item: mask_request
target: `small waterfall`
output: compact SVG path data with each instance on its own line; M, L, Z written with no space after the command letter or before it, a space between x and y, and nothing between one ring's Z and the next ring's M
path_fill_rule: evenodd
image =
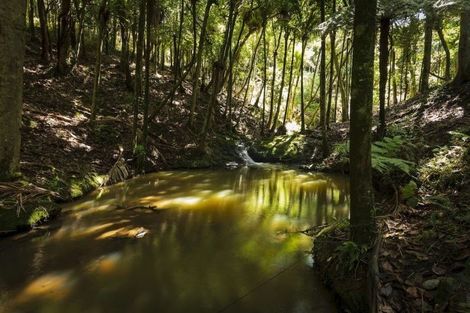
M246 166L251 167L259 167L262 165L261 164L254 161L249 155L247 149L243 143L242 142L238 142L240 143L237 143L237 151L240 157L244 162Z

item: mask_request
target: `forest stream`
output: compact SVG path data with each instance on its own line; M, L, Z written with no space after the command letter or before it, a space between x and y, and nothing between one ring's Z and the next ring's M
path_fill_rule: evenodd
M349 216L349 188L347 178L340 176L307 173L281 166L267 165L262 167L237 169L170 171L145 175L95 192L77 202L66 204L62 216L49 225L0 241L0 312L91 312L285 312L336 312L333 297L314 274L310 252L313 239L299 231Z

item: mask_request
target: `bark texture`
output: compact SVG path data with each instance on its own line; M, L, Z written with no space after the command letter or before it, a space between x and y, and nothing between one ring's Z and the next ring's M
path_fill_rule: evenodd
M353 48L353 58L351 92L350 151L350 174L351 196L351 211L350 215L352 240L359 244L369 244L373 238L374 228L374 206L372 180L371 157L371 138L374 68L375 24L376 0L357 0L355 10Z
M13 178L19 169L19 163L21 136L20 132L22 108L23 78L23 70L25 39L25 26L26 0L2 0L0 3L0 110L0 180L5 180Z

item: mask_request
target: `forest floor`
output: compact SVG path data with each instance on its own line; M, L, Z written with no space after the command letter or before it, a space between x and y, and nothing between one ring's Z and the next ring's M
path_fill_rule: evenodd
M119 59L111 55L104 56L100 91L98 95L99 111L95 126L89 123L93 77L94 61L86 58L78 65L74 67L69 75L57 77L53 66L44 66L40 64L37 43L28 43L26 53L24 79L24 96L21 159L21 177L18 182L0 186L5 193L0 198L0 235L27 228L57 213L58 208L51 199L64 201L79 197L99 186L115 163L122 157L129 166L129 176L136 174L136 160L133 154L132 132L133 92L126 88L125 77L119 69ZM145 172L177 168L200 168L224 165L228 162L241 161L237 150L237 142L255 134L251 130L258 129L252 112L247 108L237 109L234 114L241 116L240 123L234 123L223 115L223 109L216 110L213 126L201 145L200 132L209 99L207 92L201 91L193 127L187 126L192 87L185 81L177 93L173 102L163 108L149 126L148 155L145 166ZM151 101L150 114L167 96L174 84L169 71L160 69L151 78ZM27 205L29 200L34 200L32 205ZM41 202L40 209L34 208Z
M392 138L398 136L403 144L402 154L397 156L413 163L411 172L406 175L391 171L386 174L375 171L373 176L376 194L377 223L382 240L378 253L379 277L378 295L380 312L470 312L470 223L470 84L457 89L446 87L437 89L426 95L419 96L391 108L387 113L388 137ZM295 162L308 170L348 172L347 141L349 128L346 122L333 125L329 131L330 153L327 159L322 158L320 133L317 129L304 135L280 136L262 141L252 148L253 155L262 160ZM347 283L341 272L334 269L336 262L331 262L332 258L325 258L324 265L333 277L325 277L330 281L337 279L343 283ZM337 231L325 240L347 239L345 232ZM351 290L338 291L347 295ZM340 254L333 249L330 253Z

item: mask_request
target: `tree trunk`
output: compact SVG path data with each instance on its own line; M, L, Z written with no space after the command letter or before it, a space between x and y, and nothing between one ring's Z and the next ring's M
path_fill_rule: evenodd
M371 137L374 71L375 26L376 6L376 0L355 0L355 7L352 76L351 95L350 147L350 177L351 199L350 219L351 227L351 237L353 241L360 245L364 244L369 245L374 237L375 226L374 217L374 206L372 180L371 155Z
M263 34L263 86L263 94L262 113L261 111L262 116L261 129L261 134L264 134L265 124L265 120L266 100L266 95L267 89L266 91L267 81L267 52L268 54L267 48L266 31L264 31ZM266 28L266 21L265 20L262 27Z
M336 31L333 29L330 34L330 62L329 77L328 100L326 115L326 125L327 129L329 127L331 112L332 99L333 95L334 75L334 60L336 53L335 49L336 43ZM333 0L333 9L332 13L333 17L336 12L336 0Z
M119 20L121 36L121 47L120 64L120 68L122 72L125 76L126 88L129 90L133 90L131 74L129 64L129 36L128 25L126 15L127 13L124 7L120 12L119 16Z
M326 39L324 35L322 35L321 42L321 48L320 71L320 122L322 138L322 153L324 158L326 158L328 154L328 147L326 130L326 67ZM321 23L325 22L325 0L320 0L320 7Z
M389 42L390 26L391 22L390 18L386 17L382 17L380 21L380 39L379 48L380 52L379 69L380 74L379 91L379 119L378 136L381 140L386 134L385 106L386 96L386 89L388 77L387 78L388 72L389 48Z
M143 117L143 132L142 143L146 152L148 148L147 146L148 128L149 121L148 116L150 97L150 58L153 42L153 30L154 16L155 0L147 0L147 15L146 32L147 38L146 36L145 61L145 89L144 94Z
M279 33L278 39L275 41L275 45L273 55L273 68L271 84L270 106L269 113L268 121L266 127L269 131L272 122L274 110L275 85L276 80L277 60L278 51L280 44L282 33L282 28ZM274 24L273 27L273 36L275 33L274 28Z
M301 112L301 132L305 132L305 115L304 88L304 63L305 53L307 42L307 36L303 34L302 41L301 57L300 64L300 92L301 108L300 106Z
M34 0L29 0L28 16L29 20L30 36L31 40L33 40L36 38L35 35L34 15L34 10L35 6L34 4Z
M443 31L442 21L440 18L436 23L436 31L438 35L443 49L444 49L445 55L445 72L444 77L446 81L450 81L451 79L451 54L446 40Z
M192 88L193 86L191 104L189 119L189 125L193 125L193 119L197 103L200 86L200 75L202 64L202 59L207 28L208 21L211 7L213 3L213 0L207 0L207 3L205 9L201 30L197 52L195 73L194 71L193 77Z
M294 69L295 49L295 35L293 36L292 45L291 58L290 67L289 80L288 87L288 91L285 108L282 125L285 127L290 101L291 93L292 89L293 75Z
M17 175L19 168L21 133L20 133L22 109L23 83L23 71L25 40L26 0L2 0L0 3L0 47L2 47L0 53L0 170L0 181L8 180L13 178Z
M50 51L49 32L48 28L47 17L44 2L44 0L39 0L37 1L38 7L38 14L40 23L41 39L41 62L47 65L50 61Z
M434 19L431 13L427 13L426 16L425 23L424 48L422 66L421 78L419 92L424 93L429 90L429 81L431 65L432 43L433 31Z
M78 0L74 0L74 4L78 21L78 26L77 39L75 55L75 64L79 63L83 56L85 50L84 49L84 28L85 10L86 2L83 2ZM82 2L82 5L80 5L80 2Z
M133 137L134 143L137 143L138 114L141 102L142 92L142 62L144 42L145 28L145 22L146 0L140 0L139 5L139 17L137 35L136 59L135 80L134 94L133 113Z
M91 115L90 119L92 123L95 121L97 113L98 108L97 101L97 95L100 83L101 77L101 62L103 42L103 35L107 20L108 13L107 10L107 0L101 0L98 16L98 38L96 54L96 59L94 73L94 81L92 98L92 102Z
M461 13L460 28L460 37L458 55L458 63L457 74L454 80L454 85L460 85L470 81L470 7L465 7Z
M68 71L68 62L70 46L71 19L70 8L70 0L61 0L59 19L59 26L57 46L57 73L60 75L66 74Z
M278 101L273 121L272 120L271 132L274 133L276 129L280 111L281 105L282 103L283 91L285 83L285 76L287 59L288 49L288 44L289 32L286 28L285 35L284 49L283 62L282 73L281 78L281 82L280 89L278 97Z
M345 86L345 101L343 101L342 106L342 122L345 122L349 120L349 111L350 95L351 91L350 90L351 86L350 81L350 68L351 62L350 53L348 53L349 50L351 46L349 40L349 38L346 45L346 52L347 50L345 65L346 67L344 75L344 82L343 86Z

